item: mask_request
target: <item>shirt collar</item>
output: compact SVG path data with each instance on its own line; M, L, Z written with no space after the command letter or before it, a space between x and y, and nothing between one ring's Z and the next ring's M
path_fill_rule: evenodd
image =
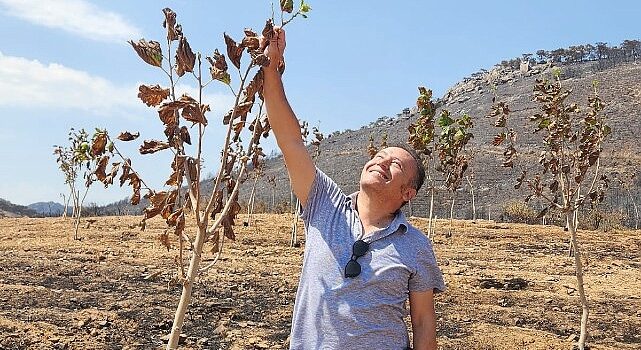
M363 239L369 243L378 240L397 232L403 234L407 232L409 224L403 212L399 209L395 214L394 218L387 228L381 230L376 232L369 236ZM358 191L353 193L348 196L348 204L353 210L357 212L357 207Z

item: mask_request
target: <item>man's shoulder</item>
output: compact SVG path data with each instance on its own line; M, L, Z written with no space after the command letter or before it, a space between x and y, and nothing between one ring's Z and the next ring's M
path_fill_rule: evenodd
M405 225L407 226L406 234L411 241L415 244L417 248L426 247L432 250L432 243L430 238L421 230L410 223L406 221Z

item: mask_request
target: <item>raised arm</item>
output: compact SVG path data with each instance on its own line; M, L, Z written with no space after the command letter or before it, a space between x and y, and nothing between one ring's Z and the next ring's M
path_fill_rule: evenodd
M282 152L294 193L302 205L306 204L308 195L315 176L315 167L302 139L299 122L287 100L280 74L277 69L278 65L282 60L285 47L285 33L281 28L276 28L274 37L268 46L267 53L270 60L270 66L263 68L264 76L264 85L263 90L269 122L276 138L278 145Z

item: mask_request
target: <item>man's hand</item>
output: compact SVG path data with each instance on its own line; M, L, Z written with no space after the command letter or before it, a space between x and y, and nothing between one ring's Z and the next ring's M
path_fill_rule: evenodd
M284 53L286 45L285 35L285 31L279 27L274 27L274 33L272 37L269 41L269 45L265 48L265 54L270 60L270 66L267 68L273 70L278 70L279 66L284 65ZM261 38L262 40L266 40L265 38Z

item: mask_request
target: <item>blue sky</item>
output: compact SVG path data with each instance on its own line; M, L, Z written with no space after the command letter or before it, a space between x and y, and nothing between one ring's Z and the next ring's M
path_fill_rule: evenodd
M308 18L295 21L287 27L287 70L284 80L289 100L298 116L321 128L326 134L336 130L355 129L384 115L391 116L414 104L419 84L431 87L438 98L459 80L482 68L490 68L499 61L535 51L603 41L615 46L626 39L638 39L641 7L637 1L403 1L367 1L309 0L313 10ZM222 33L226 32L239 40L245 27L261 30L265 19L271 16L271 2L260 0L209 1L109 0L0 0L0 112L2 123L0 130L0 197L19 204L60 199L67 190L52 153L53 144L65 144L69 127L82 128L104 127L114 134L124 130L140 131L143 138L161 138L162 130L155 111L137 100L137 87L142 83L168 85L162 74L139 59L125 40L143 38L164 41L162 8L169 7L174 10L193 49L210 55L216 47L225 52ZM133 159L134 165L148 182L159 185L169 175L166 156L142 156L136 153L137 144L125 149ZM206 91L205 99L212 107L211 120L228 110L234 100L227 89L212 83ZM206 141L205 172L214 172L222 130L211 121ZM128 189L104 189L98 184L91 189L86 202L107 203L129 195ZM182 91L193 91L193 83L186 79L180 83ZM274 143L271 139L266 146L273 148Z

